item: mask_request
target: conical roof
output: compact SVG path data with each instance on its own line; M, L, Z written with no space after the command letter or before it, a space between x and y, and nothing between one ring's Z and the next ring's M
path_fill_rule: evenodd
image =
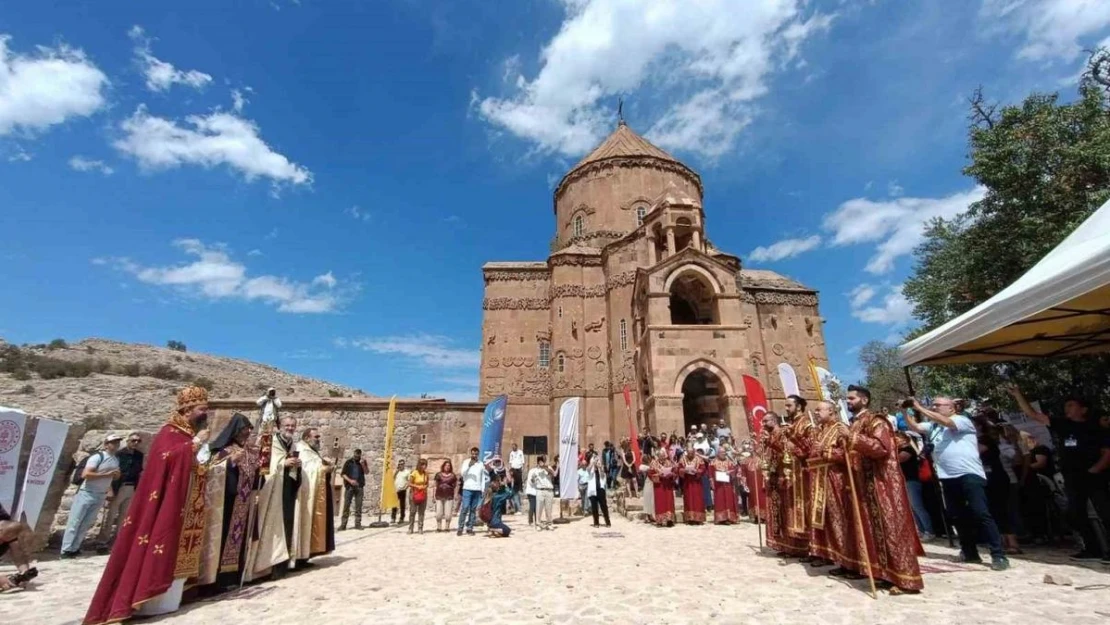
M610 158L621 157L651 157L680 163L679 161L663 150L652 144L632 130L622 121L614 132L609 135L600 145L571 169L572 171L590 163Z

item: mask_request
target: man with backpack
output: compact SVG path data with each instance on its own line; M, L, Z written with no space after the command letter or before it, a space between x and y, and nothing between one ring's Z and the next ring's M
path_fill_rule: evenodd
M95 521L109 494L113 480L121 477L120 466L116 455L123 437L118 435L108 435L102 449L89 456L78 466L73 479L78 488L72 503L62 543L61 558L73 558L80 554L81 545L87 532Z

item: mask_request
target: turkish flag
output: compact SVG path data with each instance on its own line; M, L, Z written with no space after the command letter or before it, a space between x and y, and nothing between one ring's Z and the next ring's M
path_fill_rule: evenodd
M764 388L756 378L746 374L742 376L745 389L747 410L748 409L749 426L754 435L758 435L761 430L763 417L768 411L766 395Z

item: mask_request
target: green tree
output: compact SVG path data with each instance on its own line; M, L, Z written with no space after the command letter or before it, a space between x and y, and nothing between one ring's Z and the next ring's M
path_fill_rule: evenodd
M969 100L969 163L963 171L986 189L984 197L954 219L933 221L926 230L924 243L916 250L917 263L903 290L921 324L911 336L922 334L977 306L1019 278L1110 197L1110 100L1108 96L1110 56L1105 49L1093 54L1074 101L1062 103L1058 94L1033 93L1017 106L999 106L988 101L980 89ZM1006 368L1022 383L1030 395L1050 399L1077 391L1092 397L1110 392L1110 358L1085 356L1077 358L1025 361ZM1001 368L997 365L924 367L925 385L940 392L970 397L998 396Z
M881 341L871 341L861 347L858 356L859 362L864 374L863 384L872 392L871 406L877 410L883 408L897 409L901 400L908 396L910 390L906 380L904 370L900 363L898 347L889 345ZM920 380L914 376L915 391L920 392Z

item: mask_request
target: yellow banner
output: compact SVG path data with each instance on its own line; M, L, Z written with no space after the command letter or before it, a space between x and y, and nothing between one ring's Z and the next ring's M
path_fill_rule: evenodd
M815 387L818 399L825 400L830 400L825 395L824 389L819 376L814 359L811 356L808 360L808 367L812 377Z
M380 508L383 512L400 505L393 483L394 476L392 468L393 464L392 453L393 436L395 419L395 396L393 396L389 404L385 436L383 459L383 475L381 487Z

